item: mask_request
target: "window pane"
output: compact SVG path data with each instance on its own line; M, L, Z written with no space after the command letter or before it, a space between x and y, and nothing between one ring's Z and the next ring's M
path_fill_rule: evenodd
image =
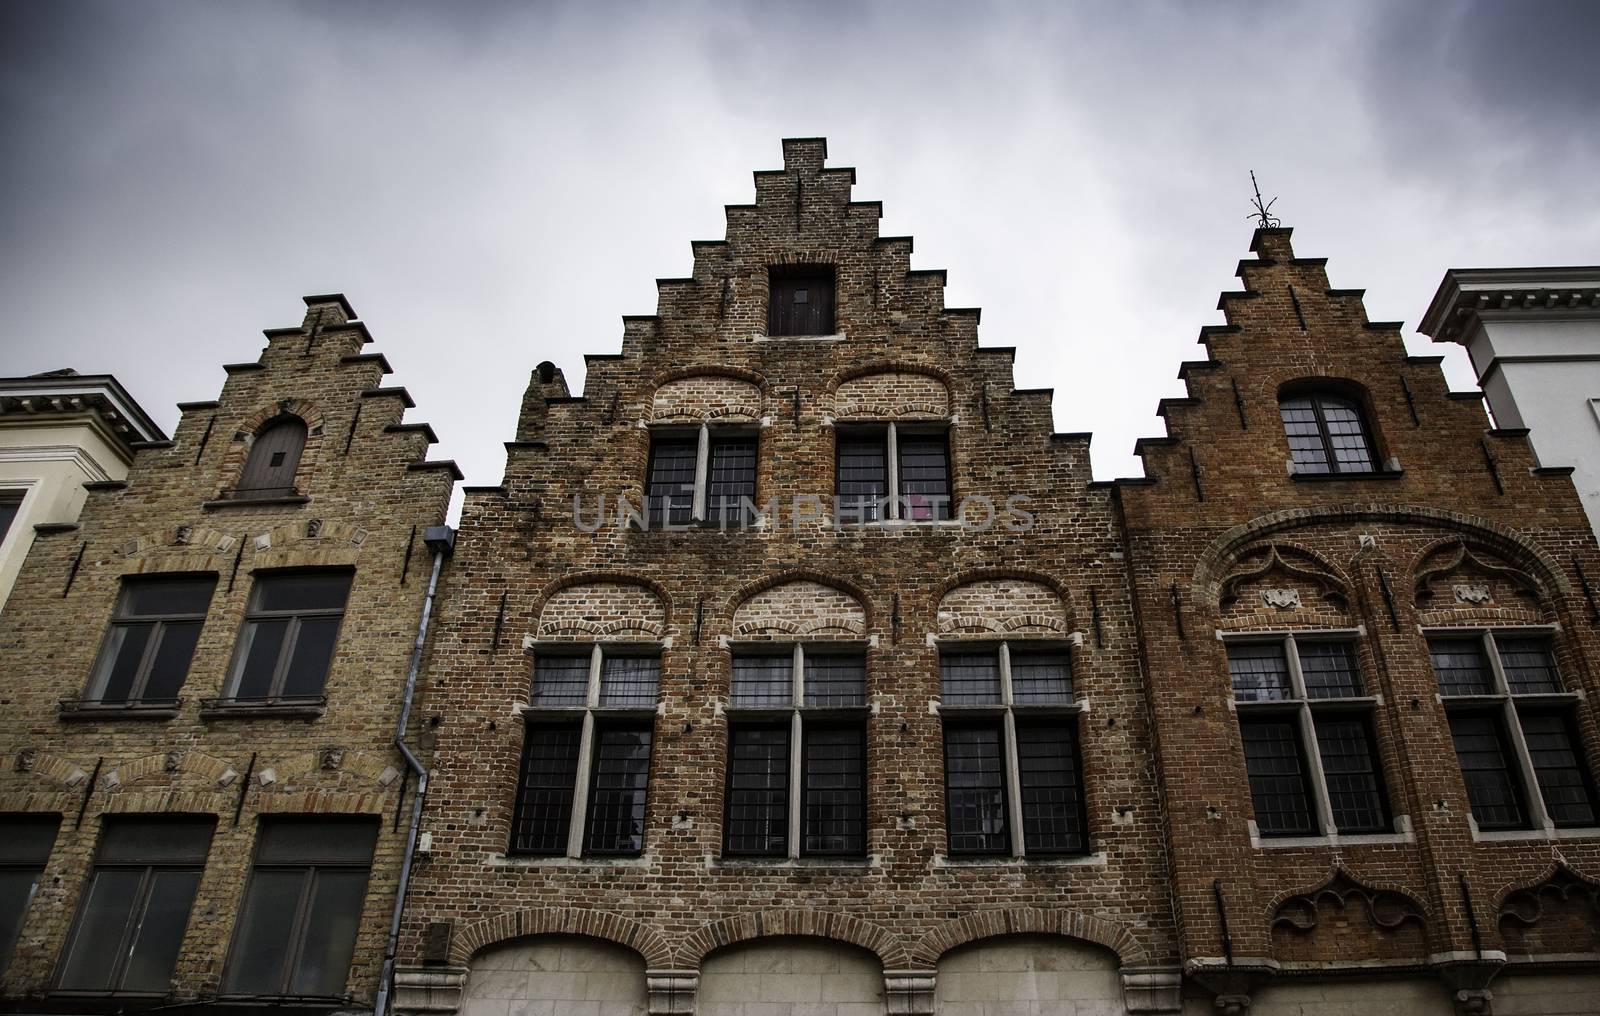
M124 579L123 598L118 610L118 616L185 615L206 614L216 582L215 576L189 579Z
M312 897L304 927L305 935L299 958L292 974L289 989L290 994L337 995L344 992L362 912L368 873L366 869L319 868L315 874Z
M582 728L578 725L560 726L529 725L526 732L511 850L524 853L561 854L567 850Z
M639 853L642 849L642 833L645 817L648 776L652 742L652 729L646 728L604 728L597 730L587 825L587 850L596 853Z
M166 622L161 627L160 640L140 699L147 702L175 700L185 680L202 628L202 622Z
M793 659L790 653L779 655L758 655L736 656L733 661L732 678L732 706L737 707L788 707L793 701L792 673Z
M713 439L710 449L708 484L708 518L713 521L723 521L730 526L742 526L753 523L753 513L743 510L743 499L754 501L756 494L757 441L755 437Z
M201 874L198 870L157 870L152 873L151 891L136 931L120 986L122 990L164 992L169 989Z
M272 680L290 622L287 618L249 622L243 637L245 644L239 679L234 694L238 699L259 699L268 697L272 692Z
M97 863L140 864L203 864L206 859L214 827L214 819L131 819L114 817L108 819L96 856Z
M1596 813L1591 786L1577 748L1579 742L1568 716L1559 713L1528 713L1519 717L1536 778L1548 813L1556 825L1565 827L1595 825Z
M949 846L951 854L1004 853L1009 849L1002 757L1002 737L999 727L964 727L947 727L944 733Z
M1062 724L1049 726L1019 725L1016 731L1019 775L1023 815L1024 844L1027 854L1083 852L1086 848L1081 781L1076 756L1073 727Z
M1289 697L1291 689L1287 663L1283 644L1279 642L1267 643L1234 643L1227 647L1230 674L1235 698L1240 701L1260 701L1277 700Z
M1492 671L1484 654L1481 640L1476 637L1464 638L1437 638L1428 640L1432 664L1442 695L1494 694Z
M1326 473L1331 470L1312 399L1308 397L1283 399L1280 403L1280 412L1291 452L1294 471L1298 473Z
M910 435L902 433L897 438L899 454L899 491L904 509L902 517L914 521L943 520L951 518L950 485L946 435Z
M0 496L0 541L4 540L10 529L20 508L21 499L13 495ZM4 958L4 953L0 953L0 958Z
M112 626L102 665L103 678L97 683L99 687L97 700L106 703L126 703L130 697L139 668L155 626L151 621L137 624L121 624Z
M281 695L288 698L318 696L322 694L333 655L341 622L337 616L298 619L293 653L283 679Z
M587 703L587 689L591 658L589 652L582 655L556 655L540 654L536 659L530 704L536 706L581 706Z
M1346 642L1297 641L1298 655L1307 696L1312 699L1357 696L1362 695L1362 686L1356 664L1353 644Z
M604 654L601 678L600 701L601 706L644 708L653 708L656 702L659 679L659 659L654 657L632 656L615 656Z
M650 524L657 525L664 520L676 525L689 523L692 517L693 497L698 451L697 439L678 439L654 438L651 445L649 473L645 490L647 515Z
M370 864L377 837L378 823L367 818L318 820L279 819L262 822L258 837L257 864Z
M1480 829L1521 828L1527 823L1518 781L1510 769L1508 745L1499 721L1493 716L1468 714L1449 716L1452 738L1466 786L1471 811Z
M224 991L245 994L278 994L284 990L284 975L289 962L288 951L294 929L294 920L309 878L309 869L266 869L258 867L252 873L231 951Z
M1495 639L1503 669L1510 691L1515 694L1561 693L1564 689L1556 668L1549 641L1542 638L1515 638L1497 635Z
M878 431L869 433L839 433L837 439L836 478L836 510L839 520L846 523L876 521L884 516L881 503L888 495L886 432Z
M727 852L736 854L781 855L787 851L787 826L789 763L789 732L787 728L735 728L730 730L727 824Z
M802 852L808 854L865 855L864 730L858 727L808 727L805 732L805 772Z
M804 657L805 673L805 705L815 707L851 707L866 705L865 674L865 662L862 656L851 654L832 654L807 652Z
M61 988L75 990L107 990L115 987L114 959L122 954L130 918L137 903L146 870L98 869L91 876L59 979Z
M1313 723L1336 830L1342 833L1386 832L1389 825L1374 747L1367 719L1359 716L1316 716Z
M941 700L944 705L981 705L1001 703L1000 677L997 652L992 649L980 652L952 652L941 654Z
M1303 764L1296 722L1292 717L1241 718L1240 726L1258 831L1262 836L1315 834L1317 830L1305 768Z
M51 852L59 824L59 816L0 815L0 873L0 971L4 971L12 949L19 934L35 887Z
M1013 700L1017 704L1063 704L1072 701L1072 690L1069 654L1064 650L1042 651L1019 651L1013 648L1010 654Z
M1353 402L1329 396L1319 396L1319 401L1335 461L1339 472L1371 472L1374 467L1360 411Z
M257 578L256 611L309 611L342 610L345 606L352 576L346 572L267 575Z
M0 868L0 970L4 970L21 929L35 887L42 870L42 866L38 868Z

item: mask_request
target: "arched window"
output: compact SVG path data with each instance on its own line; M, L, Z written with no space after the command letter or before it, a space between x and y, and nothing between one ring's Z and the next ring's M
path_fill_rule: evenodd
M1291 452L1294 472L1302 474L1368 473L1377 472L1377 457L1372 437L1360 404L1352 398L1324 390L1285 394L1280 400L1280 411Z
M239 498L255 499L290 496L296 493L294 482L296 470L306 441L307 429L305 422L295 415L283 414L271 421L257 434L239 481L236 493Z

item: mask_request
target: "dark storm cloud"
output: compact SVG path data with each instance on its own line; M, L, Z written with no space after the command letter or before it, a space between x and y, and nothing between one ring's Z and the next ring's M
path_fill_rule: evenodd
M858 166L857 197L884 201L883 232L916 235L915 266L948 268L950 306L982 305L984 343L1018 346L1018 384L1055 387L1058 427L1094 431L1098 475L1137 472L1133 438L1160 430L1155 400L1183 391L1174 377L1248 244L1248 171L1255 168L1305 254L1329 256L1334 286L1365 286L1373 319L1417 318L1444 269L1456 264L1594 263L1595 75L1581 57L1597 26L1593 4L764 3L556 4L353 0L265 4L0 2L0 374L66 367L115 373L169 427L175 401L210 398L223 380L219 364L254 357L261 328L299 323L301 293L346 291L442 441L475 483L494 483L528 369L550 358L581 384L584 353L617 349L621 315L654 309L654 278L688 273L690 239L722 236L722 205L750 200L750 170L779 165L781 136L828 135L832 163ZM1450 375L1459 387L1472 379L1455 354Z

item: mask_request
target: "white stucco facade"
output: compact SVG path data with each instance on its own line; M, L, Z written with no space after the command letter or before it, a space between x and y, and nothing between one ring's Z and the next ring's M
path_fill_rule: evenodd
M1437 341L1455 341L1466 347L1498 428L1525 428L1542 468L1569 467L1593 529L1600 534L1600 267L1564 267L1560 268L1458 269L1447 272L1419 328Z

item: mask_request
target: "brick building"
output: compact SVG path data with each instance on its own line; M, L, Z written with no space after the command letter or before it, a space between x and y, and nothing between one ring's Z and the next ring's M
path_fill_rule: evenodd
M219 401L186 403L174 438L138 444L125 480L92 483L78 523L41 526L0 621L0 758L0 963L5 1011L117 1011L151 1005L265 998L320 1011L349 1006L371 1009L384 956L407 829L409 771L393 740L432 568L423 533L442 522L454 481L453 464L422 461L433 435L426 424L404 424L405 390L380 387L388 366L342 296L309 297L303 326L271 330L258 362L232 364Z

